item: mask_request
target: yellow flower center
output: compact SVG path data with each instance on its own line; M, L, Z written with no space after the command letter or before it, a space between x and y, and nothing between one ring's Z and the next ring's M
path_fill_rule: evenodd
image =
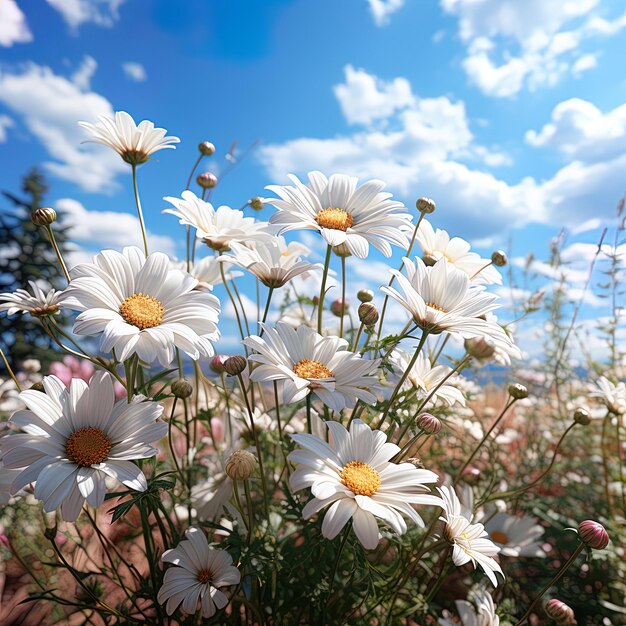
M441 312L445 313L448 312L444 308L437 304L432 302L425 302L426 306Z
M92 427L77 429L67 440L65 449L68 459L80 467L86 467L104 462L107 459L112 447L110 440L104 432L100 429Z
M314 219L321 227L344 231L345 232L353 223L353 218L348 212L340 208L327 208L319 211Z
M377 492L381 485L381 479L379 473L372 467L369 464L358 461L352 461L345 465L339 475L341 479L342 484L352 491L356 495L372 496Z
M297 362L293 367L293 372L301 378L308 379L312 379L333 378L335 374L320 362L315 360L304 359Z
M505 545L509 543L509 538L507 534L503 532L497 531L495 531L491 533L491 538L494 542Z
M209 583L213 579L214 575L212 571L208 569L202 569L198 571L196 576L199 583L204 584Z
M119 312L123 319L130 324L142 330L160 325L162 322L165 309L162 303L155 298L146 294L140 293L126 298L119 308Z

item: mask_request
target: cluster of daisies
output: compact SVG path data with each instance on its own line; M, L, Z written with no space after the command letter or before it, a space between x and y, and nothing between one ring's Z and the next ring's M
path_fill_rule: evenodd
M291 175L291 185L267 187L276 196L258 201L278 209L266 223L227 206L216 207L187 189L180 198L166 197L169 213L194 232L198 244L205 244L212 254L194 264L174 262L161 252L147 253L135 247L99 252L92 261L72 267L68 287L61 292L44 290L40 285L0 296L0 308L10 315L23 311L39 318L50 332L56 328L55 316L61 308L76 312L73 334L98 338L100 352L110 356L114 364L156 363L166 369L181 353L198 362L214 357L221 303L211 291L241 270L251 274L270 291L258 334L242 337L251 382L273 386L284 404L319 401L328 415L322 433L302 432L291 436L298 447L287 457L296 467L289 479L292 491L309 489L312 496L302 511L305 519L324 511L321 532L328 539L334 539L349 522L363 547L372 551L381 541L380 520L398 535L407 531L407 521L424 526L415 504L442 508L440 535L450 544L455 565L471 562L481 567L495 586L501 570L495 557L501 549L488 536L484 526L462 508L453 487L441 487L437 496L429 488L439 480L435 472L401 461L401 448L357 417L356 404L375 406L391 384L397 384L389 403L402 392L413 392L419 400L463 406L465 396L450 382L450 367L432 364L419 349L410 352L397 348L382 357L390 364L384 374L380 359L339 337L306 320L295 328L284 319L272 324L267 321L271 295L298 277L326 278L330 254L366 259L372 246L390 258L393 245L407 252L400 270L391 270L382 292L406 310L407 328L427 336L448 335L471 343L484 358L498 355L505 361L521 353L493 314L498 300L484 286L501 282L497 258L485 259L471 251L468 243L432 226L425 218L432 204L424 200L417 225L403 204L391 198L382 181L372 180L359 185L354 177L310 172L306 182ZM25 390L19 396L27 408L14 413L10 421L14 431L0 440L3 473L10 472L13 494L31 483L46 512L60 508L63 520L76 520L85 502L94 507L103 503L110 477L137 491L146 490L146 479L137 461L157 455L156 443L168 433L161 404L136 393L127 379L128 398L115 400L115 366L95 374L89 384L74 378L68 388L55 376L44 377L42 390ZM227 552L209 547L203 531L192 526L177 547L162 554L162 561L172 564L157 597L170 615L176 609L209 617L229 602L219 588L239 584L240 575ZM93 140L113 148L134 170L158 150L174 147L178 140L145 120L137 126L129 115L119 111L114 119L102 118L97 124L81 123ZM287 242L281 234L300 229L316 231L327 246L327 264L307 262L308 249L298 242ZM348 429L336 420L348 408L352 414ZM424 256L410 256L415 242ZM494 611L484 601L479 610Z

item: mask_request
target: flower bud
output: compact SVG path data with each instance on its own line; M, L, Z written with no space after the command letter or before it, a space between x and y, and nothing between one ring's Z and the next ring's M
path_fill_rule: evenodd
M191 396L193 392L193 385L183 378L181 378L171 383L171 390L173 395L177 398L183 399L187 398Z
M257 463L256 456L245 450L237 450L229 456L226 462L225 467L226 474L233 480L244 480L250 477L255 470Z
M345 302L341 299L335 299L331 304L330 309L333 314L337 317L341 317L347 314L349 306L349 302L346 298Z
M464 346L469 355L479 360L485 360L491 358L495 353L495 345L488 337L473 337L475 338L465 339Z
M591 420L590 419L590 413L584 408L580 407L575 410L573 415L575 423L585 426L589 424Z
M515 383L508 386L508 392L511 397L516 400L524 399L528 397L528 389L523 385L519 383Z
M212 156L215 152L215 148L214 144L208 141L203 142L199 143L198 148L201 154L205 156Z
M365 303L371 302L372 301L374 297L374 293L372 290L368 289L362 289L358 291L357 296L360 302Z
M358 306L358 314L360 322L364 325L369 327L374 325L378 322L379 318L379 314L376 306L369 302L364 302Z
M424 412L419 415L416 419L416 424L419 429L430 435L435 435L439 433L441 429L442 425L439 419L431 414Z
M257 211L261 211L264 207L264 203L262 198L257 196L255 196L248 201L248 205L254 210Z
M505 252L501 250L497 250L492 253L491 258L492 264L498 267L502 267L506 265L508 261L507 256Z
M592 520L584 520L579 525L578 530L580 538L589 548L601 550L600 549L605 549L609 542L609 537L604 527L599 523Z
M573 610L568 605L557 599L550 599L545 606L545 611L548 616L557 622L557 624L565 626L575 623L575 616Z
M210 189L214 188L217 184L218 180L216 176L211 172L207 171L197 176L196 181L198 185L204 189Z
M35 210L31 213L31 220L35 225L40 226L48 226L55 222L57 218L57 212L52 208L47 207L43 207Z
M463 471L461 476L461 480L465 483L471 486L477 485L480 479L481 475L481 471L477 468L472 466L467 466Z
M223 366L225 372L231 376L235 376L241 374L245 370L247 363L246 358L240 355L230 356L224 363Z
M220 355L215 356L211 359L209 367L214 372L218 374L224 373L224 365L225 361L229 358L228 355Z
M416 202L416 207L419 212L425 214L431 214L435 211L436 207L435 203L432 199L424 197L420 197Z

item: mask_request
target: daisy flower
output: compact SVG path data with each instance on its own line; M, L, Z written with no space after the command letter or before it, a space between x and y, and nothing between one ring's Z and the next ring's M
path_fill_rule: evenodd
M618 415L622 415L626 413L626 384L621 381L617 384L615 384L602 375L591 388L589 395L599 399L607 408L610 412Z
M163 584L158 592L157 599L160 604L166 603L166 611L170 616L182 602L182 610L188 614L193 614L200 610L203 618L209 618L215 615L217 609L223 609L229 602L228 598L219 588L237 584L240 580L240 572L232 563L232 558L228 552L210 548L202 531L196 527L189 527L185 533L186 539L180 541L176 548L165 551L160 560L175 565L166 571Z
M444 502L444 515L439 519L445 522L444 537L453 545L452 560L456 566L461 566L471 561L475 568L479 564L495 587L498 583L494 572L498 572L504 576L499 564L493 557L499 553L501 549L488 538L488 534L483 525L479 523L473 524L464 513L457 495L452 487L444 486L438 488Z
M279 209L270 219L270 223L278 226L281 232L298 229L316 229L330 246L345 246L349 252L360 258L368 257L370 243L388 257L392 254L391 244L407 249L409 244L406 234L411 228L411 217L402 203L391 199L392 194L383 191L385 184L378 180L367 181L357 188L357 178L335 173L328 179L322 173L315 171L308 174L309 184L304 184L294 175L288 176L295 186L270 185L266 188L280 197L266 199Z
M514 516L503 512L499 512L485 522L485 528L490 538L500 549L500 554L509 557L545 557L546 555L542 548L540 540L544 533L544 528L533 518L526 516Z
M379 360L368 360L347 349L349 342L336 336L324 337L311 328L304 326L295 329L283 322L279 322L274 329L263 324L264 336L251 336L243 340L244 344L256 352L248 357L251 361L262 364L251 372L250 379L257 382L277 381L281 383L284 403L296 403L312 392L331 409L337 411L353 407L357 398L369 404L375 404L376 398L370 390L378 387L378 370Z
M435 404L439 398L449 406L457 404L465 405L465 399L462 392L451 384L441 384L453 369L443 365L431 366L430 361L424 353L420 352L403 385L403 390L416 389L420 399L426 398L434 389L438 389L431 398L430 403ZM412 357L401 349L396 349L391 355L390 362L401 376L407 369L410 364Z
M465 600L456 600L455 603L462 626L499 626L499 617L495 612L495 606L490 594L485 590L481 590L476 592L470 593L470 599L474 602L471 603ZM458 626L458 622L445 617L438 620L440 626Z
M451 264L468 275L472 283L479 284L502 284L502 277L500 273L492 264L491 259L482 258L476 253L470 251L470 243L459 237L450 238L447 231L437 228L436 232L427 220L422 220L417 233L416 239L424 254L424 259L427 264L431 265L443 258L447 259Z
M86 499L92 507L99 507L105 499L107 476L113 477L135 490L143 491L148 487L145 476L133 460L154 457L158 451L152 444L167 434L167 424L155 421L162 415L163 407L138 395L130 404L126 399L116 402L112 376L105 372L97 372L88 384L79 379L72 380L69 390L56 376L43 377L45 393L28 389L19 395L28 408L13 414L9 422L24 432L4 437L0 442L5 468L22 470L12 482L11 491L15 493L29 483L36 482L34 496L43 502L45 511L52 511L60 506L63 520L74 521L78 516Z
M115 113L115 117L99 116L99 121L95 124L84 122L79 122L80 126L89 132L91 137L87 142L98 143L108 146L117 152L124 161L132 165L137 165L145 163L153 153L166 148L175 148L173 144L181 142L179 138L172 136L166 137L167 130L160 128L156 128L152 122L145 120L136 125L135 120L126 112L120 111Z
M0 310L6 310L9 316L19 312L24 313L28 313L35 317L42 317L55 314L59 311L59 302L62 292L56 291L54 289L44 290L34 281L28 281L31 292L25 289L19 289L13 293L9 292L0 294Z
M313 270L323 269L322 264L314 264L300 259L300 254L309 254L309 249L298 242L292 242L287 245L283 237L277 237L267 242L260 242L252 249L240 244L232 243L231 248L232 254L219 257L220 261L229 262L245 269L252 273L265 285L270 288L279 288L295 277Z
M305 520L329 506L322 524L322 535L329 540L335 538L348 521L352 520L352 527L360 543L367 549L375 549L379 541L379 533L376 518L382 519L398 534L406 533L407 527L403 515L423 528L424 522L412 505L419 504L442 506L444 502L429 493L425 484L436 483L438 478L434 472L416 467L409 463L396 464L389 461L401 450L397 445L387 442L387 436L381 431L372 429L361 420L355 419L348 432L339 422L327 421L326 425L332 437L330 442L311 434L294 434L291 438L304 449L293 451L288 458L299 466L290 478L290 486L295 492L309 487L314 498L302 509Z
M390 271L396 278L402 293L390 286L382 286L381 290L396 300L409 311L416 325L423 330L433 334L444 332L460 335L464 339L479 336L488 338L496 344L518 356L522 355L499 324L481 318L497 307L497 296L487 293L482 286L470 284L469 277L444 259L428 267L417 257L414 262L404 257L406 276L395 269Z
M196 229L196 236L204 241L211 249L221 252L228 251L232 242L249 245L253 242L270 240L273 236L273 231L266 222L260 222L251 217L245 217L242 211L225 206L220 206L216 211L212 204L197 197L193 192L187 190L182 193L182 198L164 197L164 200L173 205L174 209L166 209L162 212L176 216L181 224L189 225Z
M172 269L167 255L157 252L146 257L137 247L127 247L120 253L109 249L95 256L93 263L80 264L72 269L72 281L63 296L63 307L81 311L74 324L74 332L80 335L101 335L100 349L104 352L116 351L117 358L122 362L134 353L149 364L156 359L165 367L174 359L175 346L194 359L212 356L214 352L211 341L218 338L217 324L220 307L218 299L211 294L195 290L199 282L185 271Z
M467 352L473 357L475 362L480 365L485 365L489 362L492 361L500 365L511 365L511 358L519 357L519 350L513 343L509 344L496 343L489 337L484 336L482 337L475 337L465 340L464 345ZM497 324L497 316L490 312L482 317L489 323L493 323ZM510 325L508 329L510 333Z
M197 290L206 291L212 291L214 286L222 284L222 275L220 269L221 264L215 256L210 256L202 259L191 266L189 273L198 280ZM227 280L229 280L243 275L243 273L238 271L232 271L224 266L224 274ZM186 271L186 261L177 261L171 263L171 268Z

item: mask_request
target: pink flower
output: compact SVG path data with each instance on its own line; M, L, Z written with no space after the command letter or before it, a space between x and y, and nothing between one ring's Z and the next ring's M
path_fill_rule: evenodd
M93 364L86 360L80 360L70 355L63 357L62 362L56 361L51 363L49 369L49 374L57 376L68 388L72 378L78 378L83 380L89 382L95 371ZM126 390L117 380L114 383L115 396L118 401L126 396Z

